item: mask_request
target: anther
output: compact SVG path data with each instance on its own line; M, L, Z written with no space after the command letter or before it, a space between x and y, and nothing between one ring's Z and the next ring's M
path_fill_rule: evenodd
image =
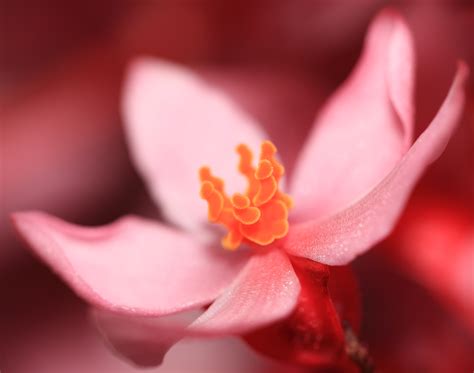
M278 189L278 185L276 179L272 176L269 177L260 181L259 188L256 195L253 199L254 206L260 206L270 201L275 195Z
M223 180L217 177L213 176L209 168L209 167L204 166L199 169L199 174L200 180L201 182L208 181L212 183L216 189L220 191L222 193L224 188L224 184Z
M232 197L232 204L234 208L239 209L244 209L250 206L250 199L246 196L239 193L235 193Z
M224 206L224 200L222 195L215 187L210 181L204 181L201 186L200 194L203 199L207 200L208 204L208 217L209 221L213 222L217 222L222 211Z
M261 160L258 165L257 169L255 172L255 177L257 180L261 180L266 179L271 176L272 176L273 172L273 167L271 162L267 160Z

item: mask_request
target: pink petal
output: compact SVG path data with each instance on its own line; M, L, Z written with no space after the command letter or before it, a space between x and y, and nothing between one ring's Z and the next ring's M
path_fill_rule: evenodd
M194 229L201 223L207 221L207 212L206 203L199 198L198 168L204 165L210 166L214 173L225 180L227 189L233 192L245 190L245 180L237 174L238 158L234 148L240 143L246 143L257 151L264 135L253 121L242 112L223 94L213 89L189 71L176 65L159 60L143 59L133 64L125 89L124 112L129 143L135 163L145 179L152 195L162 208L165 215L175 223Z
M289 315L296 306L300 290L300 283L286 254L279 250L273 250L266 253L258 254L253 256L231 286L208 308L206 312L195 321L190 328L201 333L218 334L240 334L282 319Z
M190 313L182 313L175 315L160 317L136 317L99 310L93 310L92 315L103 335L116 352L130 360L134 363L141 366L153 366L161 364L165 355L172 346L188 334L186 327L193 319Z
M149 367L160 365L159 372L278 372L303 372L302 370L263 357L252 350L239 339L233 340L220 338L202 339L193 338L194 348L182 348L190 343L191 339L178 340L193 333L184 329L192 314L169 316L160 318L130 317L94 310L94 317L103 333L116 352L130 360L136 365L143 367Z
M76 226L46 214L38 212L15 213L13 218L16 228L35 253L39 256L71 286L85 300L101 308L135 314L164 315L207 304L217 297L233 279L243 266L245 256L238 253L230 253L201 246L188 236L154 222L133 216L125 217L110 225L96 228Z
M329 101L318 117L310 136L297 163L290 190L296 201L295 214L300 219L304 217L327 216L343 208L364 195L387 175L404 154L411 142L411 135L413 123L413 109L412 105L414 60L412 38L404 22L398 15L385 10L376 19L370 28L361 58L350 77Z
M413 187L427 166L431 163L440 155L451 135L461 114L464 102L463 85L468 75L468 67L461 63L448 95L435 118L430 125L418 139L403 158L385 179L363 198L353 205L330 218L323 221L314 220L292 226L286 240L283 245L290 254L306 257L324 263L334 265L346 264L389 234L398 218Z

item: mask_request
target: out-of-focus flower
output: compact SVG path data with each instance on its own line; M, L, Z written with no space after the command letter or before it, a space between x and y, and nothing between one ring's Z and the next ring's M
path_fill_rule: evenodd
M77 293L95 306L107 311L97 311L96 316L108 338L121 352L142 363L157 363L170 344L187 334L214 335L245 333L282 320L305 320L304 330L294 330L297 342L289 346L302 353L289 356L297 362L325 365L344 355L344 335L341 323L327 290L328 269L322 264L344 265L387 235L392 228L414 184L427 165L438 156L449 138L462 109L463 99L462 86L467 74L465 66L461 65L448 95L434 120L412 145L413 110L412 105L413 68L414 62L410 33L398 15L387 12L379 16L369 31L364 52L353 74L323 109L296 164L289 189L296 202L288 235L267 249L255 252L250 256L245 252L230 253L213 251L199 240L203 236L195 233L194 237L154 222L135 217L127 217L107 227L85 228L72 225L42 213L34 212L17 213L14 218L17 229L40 257L54 268ZM228 151L241 141L255 145L265 137L250 120L222 95L205 84L190 72L165 63L146 60L136 64L126 90L125 113L130 144L136 164L169 221L196 232L203 232L203 206L195 196L197 189L196 170L203 164L210 164L232 187L240 185L229 171ZM161 317L210 304L215 299L211 306L187 328ZM324 331L323 338L301 343L301 334L305 335ZM314 301L307 301L308 288L322 296ZM322 300L328 305L321 311L316 303ZM136 320L136 316L152 316L161 318Z

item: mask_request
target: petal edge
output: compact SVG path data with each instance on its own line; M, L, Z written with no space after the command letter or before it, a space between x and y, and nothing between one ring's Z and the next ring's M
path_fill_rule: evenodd
M191 238L182 233L149 220L133 216L125 217L109 225L100 227L82 227L68 223L47 214L39 212L15 213L12 217L15 228L31 249L37 255L47 264L81 297L97 307L123 313L143 315L165 315L205 305L217 297L234 278L246 260L246 253L225 253L221 250L213 250L195 243Z
M219 335L226 334L240 334L269 324L290 315L297 303L301 287L288 256L280 250L273 248L270 252L260 254L256 254L252 257L239 275L224 293L190 326L190 330L198 333Z
M294 225L282 245L290 254L304 257L331 265L341 265L346 264L384 238L391 232L417 180L428 165L434 161L442 152L455 128L462 111L464 100L463 86L468 76L468 66L460 61L454 80L446 98L436 116L430 125L418 139L407 153L387 177L363 198L348 208L323 221L310 221Z

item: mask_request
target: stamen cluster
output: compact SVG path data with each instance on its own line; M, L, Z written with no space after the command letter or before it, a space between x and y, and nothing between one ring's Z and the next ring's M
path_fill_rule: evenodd
M261 146L260 159L256 168L252 164L253 155L250 149L244 144L239 145L236 149L240 157L239 172L245 176L248 182L248 186L245 194L236 193L229 198L225 192L223 179L213 176L208 166L200 168L199 173L201 184L200 196L208 202L208 218L210 222L220 224L228 228L228 233L222 240L223 247L232 250L238 248L242 242L246 240L262 246L270 244L276 240L285 236L289 230L288 217L288 211L293 205L291 198L279 190L278 185L280 180L284 173L284 168L275 157L277 150L274 144L269 141L264 141Z

